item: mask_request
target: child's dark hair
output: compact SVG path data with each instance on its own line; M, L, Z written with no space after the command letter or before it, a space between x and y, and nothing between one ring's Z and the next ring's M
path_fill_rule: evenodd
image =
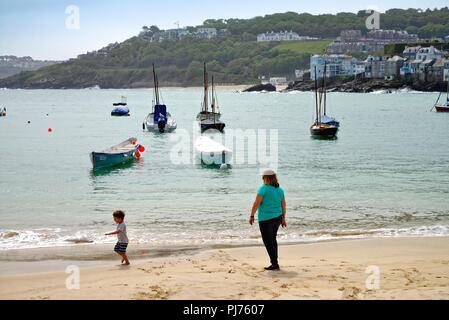
M125 217L125 213L123 211L119 210L117 212L116 210L113 214L113 217L121 219L124 219Z

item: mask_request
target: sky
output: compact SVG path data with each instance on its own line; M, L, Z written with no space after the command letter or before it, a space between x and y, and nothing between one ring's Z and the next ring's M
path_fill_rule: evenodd
M320 1L286 0L279 1L267 0L224 0L218 1L204 0L12 0L0 0L0 55L31 56L36 59L45 60L65 60L86 52L99 49L110 43L123 41L139 33L143 25L157 25L162 29L176 28L175 22L179 22L180 26L195 26L210 18L249 18L262 15L290 11L301 13L306 12L314 14L345 12L355 12L366 9L375 9L382 12L392 8L439 8L448 6L447 0L428 0L424 1L410 0L370 0L346 1L324 0Z

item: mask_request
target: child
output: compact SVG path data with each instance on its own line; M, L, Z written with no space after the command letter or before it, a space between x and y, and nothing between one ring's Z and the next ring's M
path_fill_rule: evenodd
M126 229L126 225L124 221L125 217L125 213L122 211L115 211L113 215L114 220L117 225L117 228L115 232L107 233L105 234L106 236L117 235L118 241L114 249L115 252L122 257L122 264L126 265L130 265L130 263L126 252L129 242Z

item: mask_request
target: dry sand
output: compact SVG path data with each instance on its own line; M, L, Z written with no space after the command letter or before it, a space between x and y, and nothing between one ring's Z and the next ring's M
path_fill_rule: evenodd
M162 258L139 262L129 267L112 266L81 268L80 290L66 290L66 272L0 277L0 299L192 299L196 300L211 299L369 299L449 299L449 238L392 238L342 241L284 246L280 248L282 272L264 272L262 268L267 265L267 256L263 247L257 247L206 251L196 255L167 258ZM365 281L375 279L365 272L371 265L380 269L380 289L367 288Z

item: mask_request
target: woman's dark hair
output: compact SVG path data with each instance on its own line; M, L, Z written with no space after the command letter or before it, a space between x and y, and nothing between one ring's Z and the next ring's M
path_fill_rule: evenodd
M125 213L123 211L119 210L117 212L116 210L113 214L113 217L121 219L124 219L125 217Z
M278 181L277 175L267 175L262 177L265 183L276 188L279 188L280 186L279 182Z

